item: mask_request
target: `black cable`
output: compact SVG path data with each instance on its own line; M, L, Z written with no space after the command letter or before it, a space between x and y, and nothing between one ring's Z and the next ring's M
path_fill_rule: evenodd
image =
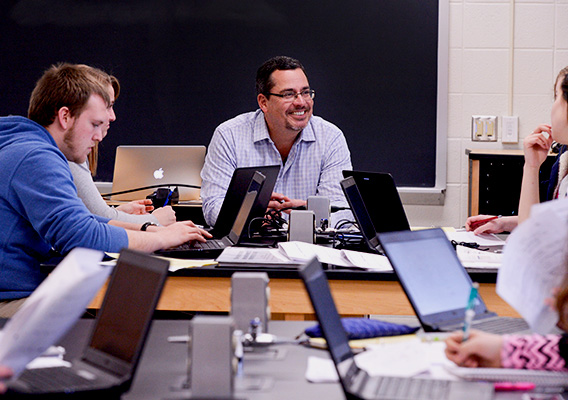
M131 189L123 191L101 194L102 197L106 197L116 195L129 193L149 189L171 186L185 187L197 189L201 189L201 187L196 185L178 184L160 184L158 185L154 185Z

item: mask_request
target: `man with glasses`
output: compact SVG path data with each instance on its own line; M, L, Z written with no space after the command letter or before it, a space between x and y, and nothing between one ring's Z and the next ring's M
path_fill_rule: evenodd
M338 127L313 114L315 91L310 87L305 69L299 61L286 56L278 56L267 61L257 70L256 83L257 99L259 110L240 115L218 126L209 145L204 167L201 174L203 180L201 194L205 219L212 227L215 223L234 170L240 167L282 165L269 206L277 210L305 206L307 197L314 195L329 197L333 206L348 207L339 185L343 171L352 169L349 150L344 135Z

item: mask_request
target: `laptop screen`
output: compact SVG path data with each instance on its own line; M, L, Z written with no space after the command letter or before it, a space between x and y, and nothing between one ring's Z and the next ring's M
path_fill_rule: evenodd
M374 225L370 218L369 214L353 177L348 177L340 182L351 209L356 219L362 234L371 248L375 249L379 243Z
M115 268L104 302L98 315L96 324L89 343L89 348L121 360L128 364L137 363L154 311L158 299L167 273L169 262L156 258L123 250Z
M467 305L472 285L472 281L460 262L453 247L441 229L427 229L429 230L395 232L379 234L381 244L408 297L419 316L424 316L458 310L462 319ZM476 308L476 313L482 313L486 308L480 300Z
M221 238L229 234L246 193L252 178L257 171L264 175L266 179L260 190L247 221L246 226L254 218L263 216L266 212L280 169L277 164L272 166L246 167L235 169L224 200L218 215L214 228L211 232L215 238Z
M409 230L410 226L393 177L387 173L359 171L346 171L342 172L344 177L352 176L355 180L356 184L364 202L368 206L367 210L377 232L387 232L405 230Z
M113 180L112 192L119 192L148 186L159 185L166 187L177 184L201 186L201 180L200 173L203 166L206 152L205 146L117 146ZM126 201L142 199L154 192L157 188L153 188L117 195L113 195L112 200ZM200 200L200 189L179 186L179 201Z
M354 356L349 346L347 334L344 329L330 291L329 284L319 261L315 258L300 268L299 272L302 278L323 333L323 335L327 342L329 350L333 360L336 365L345 360Z
M265 181L265 176L260 173L261 172L256 171L251 181L247 192L238 213L230 233L229 234L229 239L235 244L239 242L239 238L248 238L248 227L246 224L253 206ZM244 233L243 230L247 230Z

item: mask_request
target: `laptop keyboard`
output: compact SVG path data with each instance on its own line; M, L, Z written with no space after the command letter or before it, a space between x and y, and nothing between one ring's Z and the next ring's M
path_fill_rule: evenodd
M444 399L448 397L450 381L445 380L423 379L415 379L391 377L378 377L379 382L375 394L375 399L390 399L394 400L399 399Z
M213 250L224 249L226 246L222 241L218 240L209 240L206 242L188 242L181 245L173 249L176 250L189 250L193 249L198 250Z
M501 318L491 318L483 320L474 321L472 325L473 328L492 333L500 334L518 332L524 331L530 329L527 323L523 319L519 318Z
M65 367L57 367L53 368L42 368L29 370L25 370L18 379L30 387L33 391L42 392L59 392L78 391L92 389L94 381L83 377L77 374L75 370Z

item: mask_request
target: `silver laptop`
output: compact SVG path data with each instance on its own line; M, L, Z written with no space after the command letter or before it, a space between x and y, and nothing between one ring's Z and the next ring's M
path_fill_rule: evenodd
M201 180L200 173L203 166L206 152L206 146L117 146L116 153L112 192L115 193L149 186L172 187L178 185L186 185L201 186ZM111 200L124 201L130 201L145 198L157 189L152 188L113 196ZM200 189L178 186L180 202L187 201L200 200Z
M393 268L422 326L425 331L454 331L462 328L472 284L471 279L459 260L453 247L441 228L412 231L403 231L378 234L381 245ZM472 328L494 333L514 333L530 331L528 324L521 318L500 317L488 309L478 294Z
M30 369L26 370L14 381L8 382L9 395L33 395L39 398L63 398L74 395L81 398L109 398L109 394L120 395L130 389L150 328L154 311L161 294L168 273L169 261L130 250L124 249L121 253L114 270L89 340L80 357L72 361L71 367L61 367Z
M486 383L383 376L371 376L356 365L353 353L349 345L348 338L342 324L329 288L329 284L319 261L315 258L300 268L300 273L318 320L329 351L336 368L342 388L347 399L360 399L409 400L419 399L430 400L437 399L465 400L473 399L480 400L493 398L493 385Z

